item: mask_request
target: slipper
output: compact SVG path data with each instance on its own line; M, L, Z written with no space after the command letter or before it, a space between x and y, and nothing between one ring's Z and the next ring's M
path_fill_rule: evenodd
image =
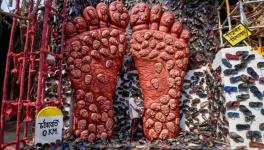
M248 115L250 116L245 115L245 122L253 122L251 121L255 120L255 117L257 116L253 115Z
M264 115L264 108L261 109L261 114Z
M254 108L262 108L263 107L263 103L261 102L249 102L249 107Z
M235 54L226 53L225 55L228 60L239 60L239 56Z
M259 130L264 131L264 123L260 123L259 126Z
M229 61L229 60L223 58L222 61L223 65L227 67L228 68L232 68L232 65Z
M240 81L241 81L241 80L240 76L236 76L234 77L230 77L230 83L236 83Z
M259 131L247 131L246 136L246 138L251 140L255 139L255 140L263 138L262 137L261 132Z
M239 118L239 113L237 112L228 112L227 115L229 118Z
M250 129L250 125L248 124L237 124L236 127L237 130L240 131L245 130L249 130Z
M224 86L224 91L227 92L237 92L238 88L234 86Z
M264 62L258 62L257 64L257 68L261 68L259 69L264 68Z
M242 137L236 133L234 132L230 132L229 134L230 138L231 138L237 143L243 143L244 141L243 137Z
M248 94L241 94L236 96L238 102L239 100L240 102L246 100L250 98L250 95Z
M259 79L259 83L262 84L264 83L264 77L260 77Z
M237 50L236 55L246 57L244 56L248 56L249 52L250 51L238 51Z
M234 75L238 74L238 71L234 69L225 69L223 72L225 76Z
M246 106L242 105L241 106L240 104L239 109L245 116L251 116L252 114L252 113Z
M241 91L248 91L249 89L249 85L246 83L241 83L238 85L238 89Z
M241 63L234 66L234 68L238 71L245 69L247 67L247 63Z
M246 63L250 62L250 61L255 59L255 54L250 54L252 55L242 56L241 58L241 62L245 62Z
M241 80L246 83L250 84L254 84L255 83L255 79L251 77L244 74L240 75Z
M247 73L252 76L255 80L258 80L259 78L259 76L252 67L248 67L247 69Z
M227 109L231 109L238 108L240 103L238 102L240 101L230 101L226 103L226 107Z
M257 98L261 100L263 97L263 95L256 86L252 86L251 85L250 90Z

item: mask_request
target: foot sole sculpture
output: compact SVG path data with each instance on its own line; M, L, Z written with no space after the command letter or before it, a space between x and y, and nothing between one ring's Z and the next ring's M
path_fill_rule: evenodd
M114 123L113 120L112 101L112 97L115 89L117 74L121 65L125 49L125 29L128 23L129 17L127 10L121 2L115 1L110 4L109 7L103 3L99 3L96 8L89 6L83 10L83 16L76 17L73 21L66 24L66 34L68 38L66 42L66 55L69 75L74 92L74 117L73 130L75 135L80 138L86 139L90 142L93 142L98 139L106 139L111 137Z
M184 79L185 73L187 67L189 54L187 44L191 34L186 30L182 29L182 24L178 21L174 21L174 16L172 12L163 12L161 6L159 5L154 6L150 9L146 3L138 3L132 8L132 12L130 14L130 24L132 28L132 35L130 43L132 55L137 69L139 73L139 79L140 85L144 98L144 110L143 122L144 134L149 140L158 139L164 139L173 138L179 134L179 99L181 95L181 87Z

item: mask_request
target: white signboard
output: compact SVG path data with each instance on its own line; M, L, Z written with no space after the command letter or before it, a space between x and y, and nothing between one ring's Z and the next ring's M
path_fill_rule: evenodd
M43 143L41 144L56 142L56 140L62 140L62 136L63 120L63 115L61 111L61 110L56 107L45 107L38 113L36 117L35 132L35 144L39 143Z

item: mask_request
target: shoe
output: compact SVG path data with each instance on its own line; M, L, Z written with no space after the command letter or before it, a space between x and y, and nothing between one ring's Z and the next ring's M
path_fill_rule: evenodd
M235 54L226 53L228 54L225 55L228 60L239 60L239 56Z
M246 136L247 139L253 140L253 139L257 140L262 138L261 132L259 131L247 131Z
M248 91L249 89L249 87L247 83L241 83L238 85L238 89L241 91Z
M236 124L236 129L239 131L245 130L249 130L250 129L250 125L248 124Z
M264 68L264 62L258 62L257 64L257 68L261 68L259 69Z
M250 90L257 98L261 100L263 97L263 95L256 86L252 86L251 85Z
M248 115L250 116L245 115L245 122L251 122L255 120L255 115Z
M237 50L236 55L241 56L243 57L248 56L249 52L250 51L238 51Z
M264 84L264 77L260 77L259 79L259 83L262 84Z
M241 101L239 102L244 101L250 98L250 95L248 94L241 94L236 96L238 102L239 101Z
M260 123L262 124L259 124L259 130L264 131L264 123Z
M225 76L233 75L237 75L238 73L238 71L234 69L225 69L223 72Z
M250 61L255 59L255 54L250 54L252 55L242 56L241 58L241 62L245 62L246 63L250 62Z
M228 112L227 115L229 118L239 118L239 113L237 112Z
M241 80L240 76L236 76L234 77L230 77L230 83L236 83L240 81L241 81Z
M250 84L254 84L255 83L255 79L249 76L242 74L240 77L243 82Z
M252 113L246 106L242 105L241 106L240 104L239 109L245 116L251 116L252 114Z
M238 108L240 103L238 102L240 101L230 101L226 103L226 108L229 109L233 109Z
M264 108L261 109L261 114L264 115Z
M245 69L247 67L247 63L241 63L234 66L234 68L238 71Z
M242 137L236 133L234 132L230 132L229 135L231 139L232 139L237 143L243 143L244 141L243 137Z
M254 108L262 108L263 107L263 103L261 102L249 102L249 107Z
M254 141L250 141L249 143L249 147L254 148L258 148L263 149L264 148L264 144L259 142Z
M238 88L234 86L224 86L224 91L227 92L237 92Z
M223 58L222 60L222 64L228 68L232 68L232 65L229 61L229 60Z
M259 76L252 67L248 67L247 69L247 73L252 76L255 80L258 80L259 78Z

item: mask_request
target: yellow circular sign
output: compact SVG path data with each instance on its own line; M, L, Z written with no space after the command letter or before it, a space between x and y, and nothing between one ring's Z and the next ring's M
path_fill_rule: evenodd
M63 115L60 109L56 107L49 106L44 108L36 115L39 117L54 116L62 116Z

